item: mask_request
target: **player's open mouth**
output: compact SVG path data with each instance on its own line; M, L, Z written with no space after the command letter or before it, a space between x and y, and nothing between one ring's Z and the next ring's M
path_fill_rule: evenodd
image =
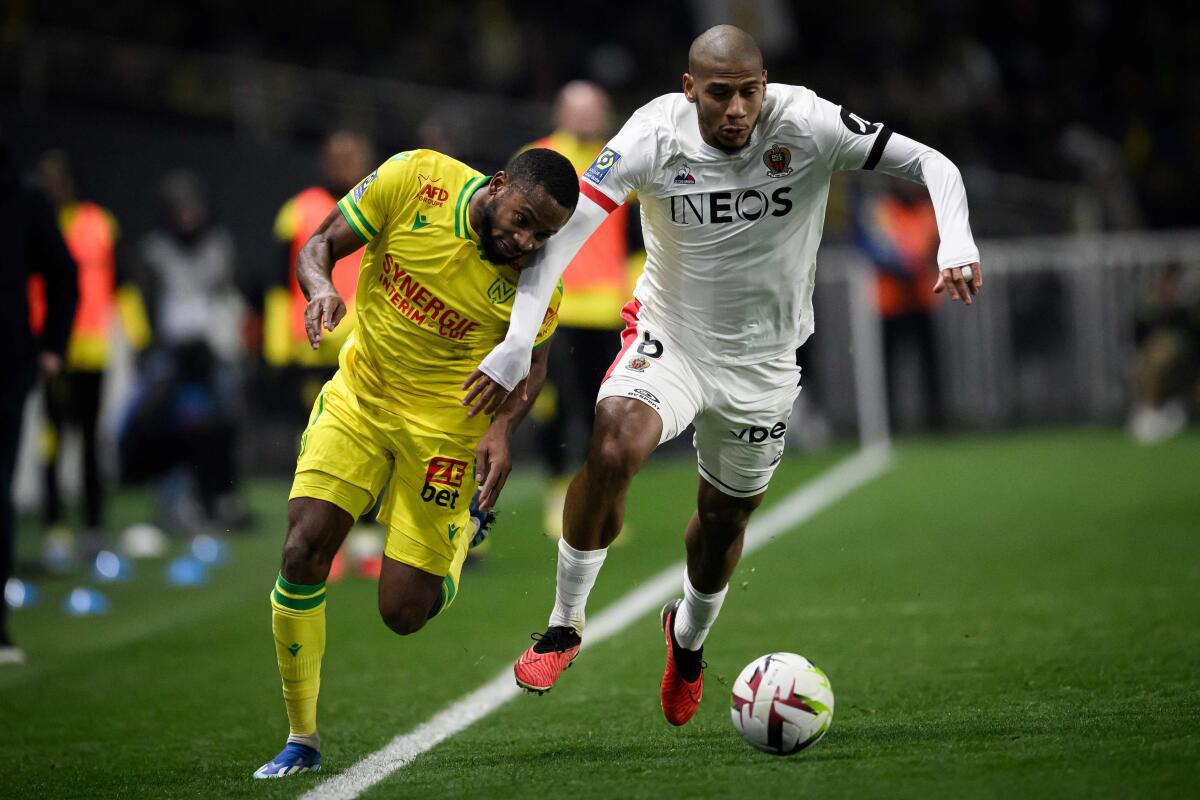
M515 258L519 255L515 248L514 248L503 239L497 239L497 248L504 257L509 258Z

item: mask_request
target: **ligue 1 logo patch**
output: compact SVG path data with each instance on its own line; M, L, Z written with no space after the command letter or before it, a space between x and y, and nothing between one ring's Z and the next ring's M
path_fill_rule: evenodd
M791 153L789 149L779 144L775 144L763 154L763 161L768 170L767 175L772 178L778 178L791 174L794 170L790 167Z
M610 148L604 148L600 153L589 168L585 171L584 176L593 183L597 184L601 183L615 164L623 157L618 153Z
M378 170L375 170L360 182L353 190L353 198L355 203L359 202L369 187L378 177Z
M635 356L628 361L625 367L629 370L641 373L648 367L650 363L648 359L640 356Z

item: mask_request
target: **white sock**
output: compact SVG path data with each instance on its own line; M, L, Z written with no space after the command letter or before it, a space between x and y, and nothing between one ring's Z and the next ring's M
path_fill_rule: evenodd
M583 551L573 548L564 538L558 540L558 561L555 605L549 620L549 626L569 626L582 635L585 620L585 604L607 553L607 548L590 551Z
M680 647L687 650L698 650L703 645L708 633L718 616L728 590L728 586L713 594L700 593L692 584L685 569L683 588L684 596L676 614L673 625L674 636Z
M297 743L305 745L319 751L320 749L320 738L318 733L314 731L312 734L303 735L299 734L290 734L287 739L288 743Z

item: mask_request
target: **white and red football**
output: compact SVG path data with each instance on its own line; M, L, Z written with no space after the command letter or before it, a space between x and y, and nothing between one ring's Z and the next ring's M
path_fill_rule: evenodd
M761 656L743 669L733 686L731 715L733 726L750 745L765 752L777 755L789 755L812 745L823 737L831 725L834 708L834 696L828 679L824 672L801 655L781 652Z

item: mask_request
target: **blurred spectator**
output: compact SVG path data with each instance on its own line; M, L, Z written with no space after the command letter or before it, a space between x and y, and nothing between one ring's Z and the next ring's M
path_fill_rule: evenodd
M628 264L629 204L625 204L613 211L568 267L562 278L564 288L556 342L550 353L548 377L533 413L539 425L543 458L554 479L545 501L545 532L556 538L561 536L562 514L571 462L576 456L571 447L576 426L583 429L582 443L590 439L598 390L607 368L620 346L616 332L622 327L621 307L629 298L632 286ZM581 175L606 144L612 126L610 97L597 85L575 80L562 88L555 104L556 131L526 146L549 148L566 156Z
M1129 418L1129 434L1139 443L1150 444L1172 438L1186 427L1190 411L1200 400L1200 291L1195 274L1187 274L1177 266L1165 270L1156 276L1150 292L1139 307L1136 330L1137 348L1133 372L1134 405Z
M228 231L211 221L207 199L198 178L187 171L169 173L161 187L164 222L139 242L138 282L149 311L153 346L146 358L121 437L122 475L130 481L167 477L160 485L160 512L164 528L190 533L216 528L237 528L246 522L246 510L237 494L236 443L238 404L238 370L243 355L239 335L244 306L234 287L234 243Z
M941 427L942 405L932 311L939 297L931 291L938 275L937 263L938 229L933 206L924 187L915 183L897 180L890 183L888 191L866 196L859 205L856 218L857 242L874 264L876 271L876 300L882 323L888 390L888 407L892 428L897 429L901 399L902 356L909 351L918 363L921 377L920 428Z
M312 350L305 332L304 313L307 304L296 278L295 265L300 249L341 198L375 167L372 144L365 136L349 131L337 131L326 139L321 154L322 184L309 187L287 200L276 216L274 232L282 251L277 282L267 290L264 300L264 322L263 355L268 365L276 369L282 385L286 387L284 413L298 418L301 427L322 385L337 369L339 351L346 338L355 329L354 303L362 251L357 251L338 262L333 273L334 283L347 304L347 316L334 332L327 332L318 350Z
M461 148L458 145L451 114L446 111L438 111L425 117L418 126L416 139L418 148L434 150L458 159Z
M100 409L103 377L110 359L113 316L120 314L129 342L138 350L145 346L149 333L139 294L129 285L118 290L116 247L119 234L117 222L108 210L94 202L78 200L71 164L62 150L45 153L37 166L40 187L57 210L59 228L78 269L79 301L67 350L64 371L45 382L45 425L42 435L44 521L47 527L43 545L44 563L50 571L61 571L72 562L73 541L70 530L65 526L59 479L59 456L62 438L69 427L78 431L82 440L83 531L80 543L85 554L91 556L104 545L102 484L97 454L97 425ZM40 281L31 290L30 300L34 331L39 333L44 322L46 298Z
M0 392L0 588L4 587L12 574L15 555L15 528L12 488L25 401L38 369L49 379L61 372L77 300L76 267L60 236L52 208L37 191L21 185L6 141L0 135L0 235L5 243L4 256L0 263L0 299L6 312L0 317L0 341L5 342L8 370ZM28 302L28 281L36 273L44 279L46 309L40 336L33 333ZM0 601L0 664L24 662L24 652L13 644L7 628L7 603Z

